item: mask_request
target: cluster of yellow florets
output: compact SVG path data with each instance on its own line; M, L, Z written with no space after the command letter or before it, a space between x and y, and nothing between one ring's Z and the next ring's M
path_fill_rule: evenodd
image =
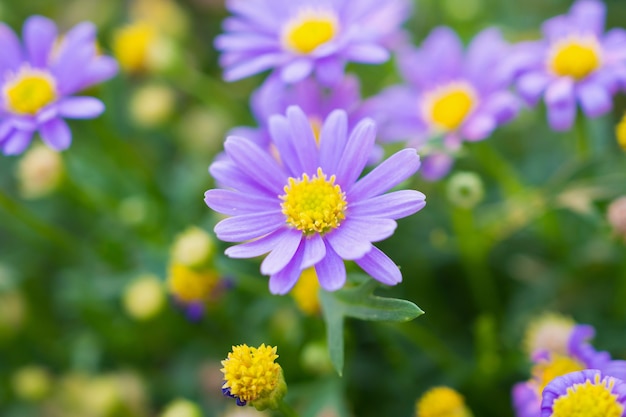
M432 388L423 395L418 401L416 405L416 417L470 417L471 415L465 404L464 399L457 391L448 387L442 386Z
M241 402L246 403L267 397L277 388L281 379L281 366L273 361L279 357L276 353L277 348L262 344L258 349L244 344L233 347L227 358L221 362L223 367L221 371L224 375L224 384L222 388L228 390L230 395L236 398Z
M168 284L169 292L179 301L184 303L201 302L205 301L211 297L219 283L219 277L216 271L212 270L205 270L199 271L185 265L178 263L172 263L169 269Z

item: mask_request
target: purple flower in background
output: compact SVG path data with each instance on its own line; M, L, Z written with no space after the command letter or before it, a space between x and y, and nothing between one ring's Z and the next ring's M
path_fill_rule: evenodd
M226 255L236 258L252 258L268 253L261 265L261 273L270 276L269 287L273 294L285 294L293 287L303 270L314 266L320 285L329 292L341 288L347 279L344 260L353 260L372 277L387 285L397 284L402 278L398 267L381 251L371 244L393 235L397 219L415 213L425 205L425 196L416 190L405 190L382 194L415 173L419 167L419 157L414 149L405 149L393 155L359 180L375 142L376 128L372 120L364 119L349 133L346 111L336 109L323 121L318 145L309 120L300 108L294 106L287 109L287 116L277 115L270 117L271 138L280 162L265 149L243 137L229 137L225 142L225 157L211 164L210 172L225 189L213 189L206 192L205 201L214 211L231 216L216 225L215 231L219 239L230 242L246 242L226 249Z
M251 100L252 111L259 125L259 128L240 127L231 130L230 135L237 136L242 136L252 140L262 147L268 147L271 141L270 137L269 118L274 115L284 115L288 107L293 105L300 107L307 117L313 129L316 139L319 140L319 135L322 123L333 110L341 109L346 111L348 118L348 128L351 129L355 126L357 121L363 118L363 112L359 110L361 106L360 87L358 78L348 75L332 88L324 87L313 77L309 77L296 84L284 84L276 77L271 77L257 90L253 94Z
M448 172L452 164L452 154L459 149L463 141L478 141L489 137L496 127L513 119L517 114L520 106L518 100L508 89L511 84L513 73L507 59L512 49L503 39L497 29L488 29L480 33L470 44L465 53L459 37L450 28L441 27L432 31L419 49L407 47L399 52L399 66L406 84L388 88L368 103L381 127L382 139L388 141L407 140L410 145L421 149L427 154L421 174L430 179L438 179Z
M77 25L59 40L55 22L41 16L33 16L26 20L23 29L23 46L12 29L0 22L0 83L1 87L0 112L0 148L4 154L18 154L24 151L31 141L34 133L38 131L43 141L51 148L59 151L67 148L71 142L71 131L63 118L87 119L96 117L104 111L104 105L100 100L90 97L71 97L74 93L112 77L117 71L117 64L112 58L97 55L94 24L86 22Z
M594 336L595 332L592 326L586 325L575 325L569 340L566 355L544 351L536 352L534 356L535 364L532 371L532 378L528 381L518 383L513 387L512 396L516 417L541 417L541 394L549 383L556 378L563 375L588 369L599 369L603 374L617 378L626 379L626 361L620 360L613 360L608 352L597 351L589 344L589 340Z
M546 103L548 120L552 129L560 131L570 129L575 121L577 104L579 103L584 114L589 117L597 117L610 111L612 107L612 95L622 86L626 86L626 31L620 28L613 29L604 34L604 26L606 7L603 2L595 0L579 0L573 4L568 14L555 17L546 21L542 27L544 40L522 44L515 60L519 70L516 82L519 94L532 106L536 105L542 97Z
M548 384L543 392L540 417L562 417L581 416L626 417L626 382L608 375L596 369L589 369L560 376Z
M383 2L372 0L349 1L339 0L227 0L226 5L233 16L224 21L224 33L216 38L215 47L222 52L221 64L225 70L224 77L227 81L235 81L269 69L276 70L281 80L287 83L297 82L314 73L323 84L334 84L342 79L346 62L378 64L386 61L390 55L387 45L390 39L396 38L401 24L409 14L410 2L406 0L390 0Z

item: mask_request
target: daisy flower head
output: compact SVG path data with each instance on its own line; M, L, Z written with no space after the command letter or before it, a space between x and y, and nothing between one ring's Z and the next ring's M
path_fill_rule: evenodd
M595 368L581 371L570 373L557 378L548 384L542 394L541 417L570 417L574 416L599 417L626 417L626 382L620 379L608 376Z
M626 361L620 360L613 360L608 352L598 351L588 342L596 333L591 325L575 325L567 343L567 353L563 354L544 350L535 352L533 359L534 364L531 372L532 376L530 380L516 384L513 388L512 394L513 404L517 417L539 417L542 394L547 386L555 379L564 375L589 369L599 369L603 374L622 379L626 378Z
M508 89L512 81L512 71L507 59L512 48L503 40L499 30L487 28L473 39L466 50L456 33L448 27L440 27L433 30L419 48L407 47L399 51L398 62L405 84L390 87L368 103L375 111L375 117L381 125L381 138L386 141L407 140L410 145L420 148L426 154L422 171L424 177L434 180L443 177L452 166L452 156L460 147L464 141L478 141L488 138L498 126L508 122L516 116L520 106L518 100Z
M32 16L25 21L23 29L23 44L7 25L0 23L0 45L3 51L0 60L0 150L6 155L22 153L30 143L35 132L39 132L42 139L50 148L58 151L66 149L71 144L71 132L64 118L87 119L96 117L104 111L104 103L93 97L72 97L79 91L110 78L117 72L117 64L112 58L98 54L96 48L96 29L92 23L84 22L76 25L60 39L54 22L42 16Z
M626 31L618 27L604 33L606 6L601 0L578 0L572 6L567 14L554 17L543 23L542 30L545 39L520 45L520 49L515 59L518 70L516 81L517 90L521 96L529 105L534 106L543 98L547 109L548 123L553 130L560 131L570 130L575 120L577 103L586 117L597 117L610 111L612 107L612 97L620 87L626 85Z
M386 255L371 244L393 235L397 219L415 213L425 205L425 196L416 190L404 190L383 194L414 174L421 164L415 149L405 149L391 156L359 180L374 145L377 128L371 119L363 119L349 133L346 111L335 110L323 121L318 145L308 119L301 109L294 106L287 110L286 116L276 115L270 118L271 139L279 160L250 140L242 137L228 137L225 143L225 156L212 164L208 170L223 188L206 191L205 200L210 208L229 217L216 224L215 231L218 238L228 242L245 242L226 249L226 255L236 258L252 258L268 253L261 265L261 272L269 277L269 290L275 294L285 294L292 288L304 270L314 266L321 287L330 292L341 288L346 280L345 260L352 260L371 276L384 284L395 285L402 279L399 269Z
M348 1L340 0L227 0L226 7L233 15L224 22L225 33L216 38L215 47L222 53L221 64L225 71L224 78L228 81L238 80L266 70L275 70L283 82L295 83L314 73L324 84L333 84L343 77L344 67L347 62L378 64L386 61L390 55L386 42L398 34L400 25L409 14L410 2L406 0L390 0L383 2L372 0Z

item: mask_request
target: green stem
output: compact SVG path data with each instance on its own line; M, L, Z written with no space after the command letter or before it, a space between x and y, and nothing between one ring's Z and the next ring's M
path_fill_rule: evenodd
M468 280L469 287L477 307L483 312L488 311L494 313L499 310L499 299L495 280L490 271L487 262L488 249L489 247L488 243L475 226L473 214L471 210L460 208L454 208L452 212L452 219L454 231L457 238L460 255Z
M582 114L578 114L576 120L575 124L576 146L577 153L579 158L583 160L589 159L591 155L591 151L590 146L589 137L586 124L586 118Z
M290 417L299 417L297 412L290 406L283 401L281 401L278 410L283 416Z
M477 143L472 146L473 152L483 168L499 183L505 195L509 197L524 191L524 186L517 173L509 161L505 158L489 143Z
M0 190L0 207L8 213L32 229L41 236L67 249L71 250L76 247L73 243L73 238L64 231L48 224L37 217L28 209L24 206L17 202Z

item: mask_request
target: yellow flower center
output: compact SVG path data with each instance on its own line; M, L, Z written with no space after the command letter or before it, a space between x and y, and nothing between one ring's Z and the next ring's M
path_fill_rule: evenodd
M56 84L55 80L49 72L28 67L22 67L17 74L7 81L3 89L3 94L5 103L8 110L14 113L22 115L34 115L47 105L55 101L57 97Z
M568 76L578 80L583 79L601 66L601 49L596 38L592 36L573 36L560 41L554 44L551 49L548 58L548 67L556 76Z
M550 361L542 362L534 366L532 370L532 374L539 386L539 393L542 393L546 385L556 378L571 372L580 371L586 369L586 366L582 363L572 358L567 356L553 355Z
M283 200L281 205L282 213L286 215L286 223L308 235L315 233L323 234L338 227L345 216L347 204L344 193L339 186L334 184L336 178L333 174L328 180L320 167L316 175L310 178L304 173L301 179L288 178L289 184L284 187L285 194L279 197Z
M150 47L155 43L157 35L155 28L149 24L141 21L119 29L114 34L112 45L112 49L115 56L123 70L130 73L135 73L144 71L147 69L150 56Z
M607 381L600 381L600 376L596 375L594 381L587 380L582 384L576 384L567 389L567 394L556 399L553 404L553 410L552 417L621 417L625 407L617 402L617 395L611 392L613 387L614 381L610 381L607 387Z
M622 149L626 150L626 114L625 114L620 121L616 127L616 132L617 140L619 145Z
M417 417L464 417L469 416L462 396L453 389L446 387L435 387L426 392L419 400L416 405L416 413Z
M174 263L169 267L168 288L171 294L175 296L180 301L186 303L206 301L211 296L219 281L219 278L216 272L211 270L205 271L197 271L187 266L178 263Z
M276 353L276 347L265 346L263 343L259 348L250 347L245 345L234 346L226 359L221 362L223 367L221 371L224 375L224 384L222 388L229 388L231 394L243 401L248 402L253 401L268 396L276 387L279 381L280 365L274 362L278 356Z
M283 46L287 49L300 54L309 54L321 45L332 40L336 35L338 31L338 25L337 18L333 13L328 11L304 10L287 22L283 29L282 36L282 40Z
M437 89L426 94L424 98L422 110L425 119L431 123L435 128L446 131L452 131L458 128L464 121L477 104L477 96L472 86L465 82L453 82Z
M319 293L320 287L315 269L312 267L303 271L295 286L290 293L294 299L299 309L307 315L314 315L320 312Z

